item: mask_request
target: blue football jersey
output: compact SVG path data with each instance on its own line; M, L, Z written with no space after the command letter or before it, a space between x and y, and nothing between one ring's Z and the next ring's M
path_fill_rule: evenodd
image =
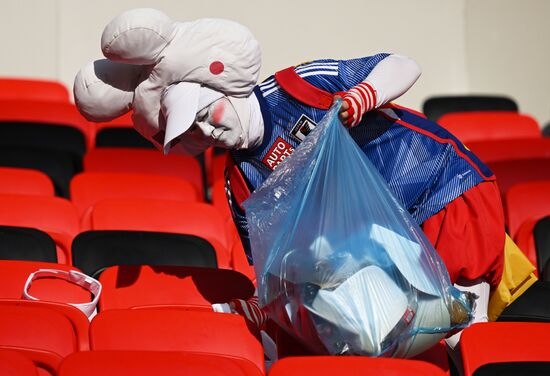
M492 172L455 137L440 126L407 109L390 105L366 113L359 124L349 130L350 134L384 178L395 197L419 224L438 212L461 194L484 180L492 179ZM327 111L305 105L292 97L280 87L273 75L256 87L254 92L260 104L264 125L264 136L262 144L252 150L235 150L230 153L244 178L251 192L258 188L274 169L292 152L323 117ZM363 81L377 64L389 54L379 54L374 56L350 60L319 60L294 67L295 72L307 82L329 93L343 92ZM252 262L245 214L236 202L234 196L230 193L230 206L248 257Z

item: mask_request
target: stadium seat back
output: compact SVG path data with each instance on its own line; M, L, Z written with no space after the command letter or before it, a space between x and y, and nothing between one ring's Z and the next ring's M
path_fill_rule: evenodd
M200 164L195 157L171 154L166 156L156 150L150 150L135 148L99 148L91 150L84 158L84 171L89 172L113 172L138 173L178 177L192 184L195 188L197 192L197 196L202 199L204 192L202 172Z
M157 199L195 202L201 199L193 185L185 180L172 176L168 176L132 173L84 172L74 177L70 183L71 199L78 210L84 228L89 227L90 216L94 206L103 200L128 198L147 199Z
M464 95L460 96L439 96L428 98L423 105L423 112L429 120L437 121L443 115L447 113L458 112L481 111L509 111L518 112L518 107L515 101L511 98L500 96L485 96Z
M17 167L35 169L41 171L48 175L54 183L57 195L68 197L68 183L71 177L82 170L82 158L89 146L90 129L89 124L80 114L73 104L60 102L0 100L0 166Z
M79 231L79 221L77 212L72 203L64 199L56 197L49 197L26 195L17 195L5 194L0 196L0 225L36 228L47 233L53 238L56 243L58 251L58 263L70 263L70 248L72 240Z
M504 202L506 202L506 192L513 186L520 183L550 180L550 158L537 158L535 159L506 160L490 163L487 165L497 178L497 182Z
M3 127L10 124L24 126L26 124L34 130L44 136L45 140L40 140L23 133L23 129L17 133L17 127L12 127L13 136L17 136L18 142L38 143L40 145L47 145L51 147L71 148L73 151L77 147L81 149L83 145L79 142L75 145L68 145L64 143L65 139L61 139L58 137L71 135L66 128L72 128L79 131L79 134L85 139L84 148L89 148L91 131L90 124L79 112L75 105L71 103L25 100L0 100L0 121ZM52 135L47 133L48 129L52 131ZM76 141L71 138L70 141Z
M550 212L549 215L545 217L537 222L534 228L534 239L537 255L538 266L540 264L540 270L539 275L542 280L546 281L550 281Z
M98 148L121 147L128 148L151 149L155 149L154 145L138 133L133 127L129 126L130 127L103 127L97 131L95 139L95 147Z
M363 374L368 375L426 375L441 376L445 374L442 370L430 363L414 360L391 358L374 358L354 356L337 357L329 356L310 356L306 357L289 357L279 360L273 364L269 372L269 376L290 376L313 375L319 376Z
M529 376L535 376L547 374L550 374L550 361L533 362L523 361L519 361L517 362L502 362L485 364L478 368L473 374L473 376L514 376L518 375Z
M93 231L82 232L74 239L72 250L73 264L87 274L96 277L107 267L117 265L167 265L217 267L215 250L209 242L196 236L184 234L166 233L139 231Z
M69 197L69 184L72 177L81 171L81 160L73 155L69 152L57 150L49 150L37 148L14 146L0 146L0 166L35 170L44 173L50 178L54 186L55 195L67 198Z
M477 323L463 330L461 338L461 350L464 369L464 374L468 376L473 374L478 368L487 363L524 361L548 361L550 357L550 349L547 345L547 340L550 335L550 326L546 323L524 322L490 322L488 323Z
M539 322L550 323L550 299L547 298L550 296L550 282L539 280L533 284L511 304L507 306L498 318L497 321L506 322Z
M78 350L76 333L70 320L60 312L37 305L7 305L0 301L0 346L10 346L44 350L53 352L63 357Z
M0 100L14 100L21 101L25 100L42 101L68 103L70 102L69 92L66 86L60 82L51 80L23 78L10 78L4 77L0 79Z
M206 240L215 248L219 267L227 268L231 264L231 242L233 238L226 232L227 224L224 218L212 205L204 203L145 199L129 199L104 200L96 204L91 214L91 225L94 230L125 230L163 232L194 235Z
M93 133L93 145L98 148L105 147L141 148L155 149L154 145L147 140L136 131L133 127L133 123L131 113L128 113L110 121L93 123L92 125Z
M30 274L40 269L53 269L67 271L72 270L81 271L75 267L57 263L30 261L0 260L0 267L3 272L0 275L0 299L22 299L25 283ZM47 301L61 303L78 303L89 302L91 299L90 292L79 286L60 279L52 278L38 278L30 286L29 293L42 301Z
M450 113L442 116L437 122L448 130L464 143L467 145L471 142L493 140L518 139L539 139L542 137L540 128L536 120L528 115L511 112L466 112L462 113Z
M0 348L0 374L8 376L38 376L38 371L34 363L26 356L22 353L18 351L4 348Z
M69 125L61 124L45 124L37 121L33 122L18 122L1 120L1 113L0 116L0 146L5 147L16 147L52 151L62 151L76 163L81 167L83 157L86 151L86 142L85 135L82 130Z
M90 323L88 318L82 311L77 308L65 303L45 301L34 301L15 299L0 299L0 307L17 307L23 309L27 307L56 312L56 313L61 315L70 322L75 339L76 351L87 351L90 349L89 342L89 327ZM45 350L58 353L54 350Z
M21 168L0 167L0 180L2 183L0 186L0 194L23 194L45 196L54 196L54 187L50 178L44 173L36 170Z
M64 124L81 130L83 134L87 135L90 131L90 124L79 112L75 105L69 102L53 102L38 100L8 100L0 99L0 119L3 121L25 122L23 121L36 122L42 124Z
M184 374L190 376L200 376L204 375L219 376L225 375L244 376L262 376L263 374L253 363L245 359L224 356L212 354L204 354L188 352L141 351L92 351L72 354L62 361L58 376L88 376L107 375L130 376L171 375Z
M56 245L53 239L45 232L32 228L12 226L0 226L0 260L28 260L48 262L57 262L57 254Z
M537 220L547 215L550 215L550 175L547 181L541 181L525 182L513 185L507 191L505 198L505 211L506 221L510 235L514 237L522 224L529 220ZM547 163L550 174L550 159L544 161Z
M530 219L523 222L519 227L516 232L513 240L522 252L527 256L529 260L536 268L535 273L540 279L541 273L544 268L544 263L540 263L540 258L535 245L534 233L534 229L538 219Z
M255 288L251 281L243 274L230 270L199 267L169 266L136 265L132 266L115 266L109 267L103 271L99 279L103 286L102 296L99 302L100 310L155 306L185 306L212 310L211 304L227 302L232 299L242 299L247 300L253 296Z
M550 138L541 138L539 139L525 139L503 140L495 140L471 142L467 145L470 150L485 163L489 163L508 160L529 159L550 159Z
M162 309L149 308L129 310L109 310L101 312L92 320L90 328L90 342L92 350L128 350L151 351L178 351L204 353L228 356L251 361L260 371L264 371L263 349L259 340L248 328L243 317L238 315L191 310Z

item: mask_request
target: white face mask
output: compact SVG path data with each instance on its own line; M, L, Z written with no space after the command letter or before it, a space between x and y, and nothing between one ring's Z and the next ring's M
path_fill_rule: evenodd
M181 140L177 146L187 153L194 155L201 153L211 146L215 146L228 149L240 149L246 144L246 136L241 125L240 120L235 109L229 100L225 97L217 100L197 113L195 121L189 130L180 136Z

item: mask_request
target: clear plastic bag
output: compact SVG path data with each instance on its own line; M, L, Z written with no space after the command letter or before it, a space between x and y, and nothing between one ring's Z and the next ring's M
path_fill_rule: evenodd
M340 354L401 357L411 357L433 346L451 330L465 327L471 319L475 296L459 291L451 285L445 266L418 226L392 195L385 181L338 120L338 102L329 111L326 116L290 156L286 158L244 204L247 214L249 232L261 306L266 307L271 317L288 332L318 354Z

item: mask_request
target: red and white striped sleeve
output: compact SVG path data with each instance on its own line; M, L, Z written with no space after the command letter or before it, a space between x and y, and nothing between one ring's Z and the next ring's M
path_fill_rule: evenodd
M360 122L363 114L375 108L377 101L377 94L372 85L367 82L362 82L352 88L344 95L343 100L349 105L348 112L348 118L346 122L346 126L355 126Z

